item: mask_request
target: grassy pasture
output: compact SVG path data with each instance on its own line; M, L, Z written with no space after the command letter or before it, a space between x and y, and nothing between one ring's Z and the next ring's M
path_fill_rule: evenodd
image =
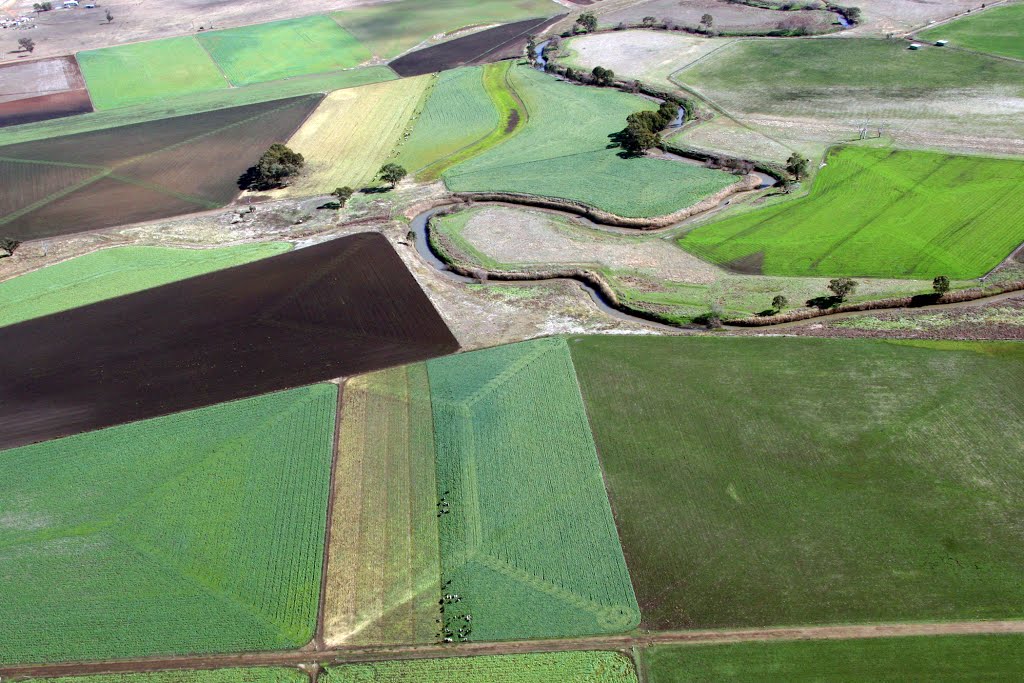
M756 642L737 644L699 646L655 646L644 651L643 658L648 682L653 683L685 683L701 681L743 681L747 683L785 681L796 683L840 680L851 683L873 683L877 681L923 681L955 683L968 680L1017 681L1024 666L1024 637L1017 635L977 635L779 642Z
M98 251L0 282L0 327L187 278L282 253L290 249L290 243L268 242L213 249L182 249L155 247L120 247Z
M416 119L410 136L401 147L398 162L414 174L418 174L475 143L486 136L499 125L499 115L484 85L484 67L467 67L441 73L431 88L422 112Z
M1024 345L1012 343L954 343L803 339L591 338L570 342L645 624L653 628L752 627L775 625L1021 618L1024 547L1019 520L1024 508L1020 394L1024 389Z
M637 677L632 663L618 652L566 652L514 655L496 655L358 664L336 665L328 669L327 680L332 683L412 683L452 681L461 681L466 683L548 683L555 681L578 683L636 683Z
M422 363L351 378L344 386L337 464L325 612L325 641L330 645L435 642L440 570L433 428L427 372Z
M917 34L918 38L929 41L945 39L953 46L1024 60L1024 4L1012 4L1007 6L995 7L980 13L969 15L944 25L928 29Z
M94 107L98 110L113 108L228 88L228 83L213 61L193 36L184 36L154 41L150 41L81 52L77 56L80 67L87 84Z
M524 66L514 66L509 73L509 85L525 105L529 119L519 132L505 142L451 168L443 176L449 188L455 191L515 192L576 200L623 216L651 216L667 214L690 205L734 182L735 176L693 165L647 158L623 159L618 156L619 149L609 147L609 136L623 128L627 114L654 107L649 101L622 92L571 85Z
M321 384L181 413L0 452L5 474L0 486L5 505L0 532L0 553L6 579L0 585L0 623L5 624L0 663L63 661L301 647L311 639L316 623L337 391L334 385Z
M882 128L886 135L908 140L917 147L989 150L1002 153L1018 149L1024 134L1024 125L1018 113L1024 102L1024 64L982 54L928 47L919 51L909 51L905 40L849 39L797 39L739 40L673 75L673 80L693 88L745 122L762 127L777 136L807 140L839 141L853 139L860 127ZM986 145L974 139L1000 140ZM770 70L750 66L771 64Z
M441 568L446 592L461 595L461 602L446 605L445 618L456 627L466 624L459 617L471 614L472 641L551 637L627 631L637 625L639 617L568 350L562 339L546 339L432 360L427 363L433 408L439 497L450 504L450 512L440 517Z
M396 79L397 75L386 66L372 66L329 73L298 77L269 83L259 83L246 86L182 96L169 100L160 100L66 118L8 127L3 130L3 142L11 144L99 130L175 117L317 93L321 93Z
M420 180L433 180L451 166L482 153L501 142L514 132L524 123L527 114L510 89L507 81L511 65L508 61L440 73L423 111L416 121L410 137L401 148L399 161L416 174Z
M400 0L388 4L349 9L331 15L335 20L354 35L378 57L389 60L426 41L433 42L462 28L511 22L527 18L551 16L565 12L564 8L549 0Z
M287 143L306 157L306 168L287 188L272 193L279 196L298 196L332 192L337 187L348 185L358 189L371 183L381 165L387 162L400 142L412 116L430 82L429 75L337 91L328 95Z
M196 37L232 83L237 86L350 68L371 58L370 52L351 35L328 16L318 15L295 19L247 26L226 30L201 33Z
M809 195L700 226L679 240L684 248L718 264L758 268L763 274L791 276L847 276L929 278L942 274L957 279L978 278L993 268L1024 241L1024 162L876 148L847 147L831 152Z

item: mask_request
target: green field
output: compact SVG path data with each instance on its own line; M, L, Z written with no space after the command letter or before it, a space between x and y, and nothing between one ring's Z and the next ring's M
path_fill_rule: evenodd
M446 593L462 596L460 601L446 605L445 618L453 630L466 625L462 615L471 615L471 640L499 640L566 636L628 631L637 625L639 616L570 357L563 339L545 339L437 359L427 362L434 419L439 496L451 509L440 517L441 569Z
M911 682L1019 681L1024 665L1024 637L1017 635L983 635L979 636L935 636L828 641L756 642L737 644L698 646L655 646L644 651L643 659L649 683L688 683L702 681L742 681L746 683L785 681L793 683L831 681L874 683L880 681Z
M933 41L944 39L950 41L950 45L1018 59L1024 59L1024 4L1014 4L1006 6L995 7L983 12L967 16L947 24L920 32L917 36L922 40Z
M0 327L77 307L279 254L291 249L290 243L268 242L213 249L182 249L155 247L119 247L95 252L28 273L0 283Z
M650 101L618 91L584 87L563 82L525 66L514 66L509 74L509 83L527 109L529 119L520 131L505 142L448 170L443 177L452 191L479 192L484 191L522 193L575 200L622 216L654 216L668 214L691 205L735 182L737 177L691 164L645 158L620 158L618 148L609 148L609 136L624 128L627 114L654 107Z
M450 157L466 150L498 128L501 118L485 86L484 79L485 67L469 67L440 73L431 90L423 110L415 121L411 136L401 146L398 162L414 174L425 172L435 176L449 164ZM487 70L508 68L504 65L495 65Z
M1017 161L887 149L849 147L832 151L807 196L704 225L685 235L679 242L684 248L713 262L769 275L931 278L941 274L957 279L978 278L996 266L1024 241L1024 163Z
M1024 466L1020 427L1024 420L1024 344L912 342L778 338L663 338L589 337L570 343L645 625L654 628L715 628L784 625L1020 618L1024 615L1024 545L1019 521L1024 513Z
M632 662L618 652L563 652L519 655L492 655L407 661L396 661L362 664L336 665L328 668L327 679L329 683L438 683L454 681L465 683L549 683L557 681L568 683L636 683L637 678Z
M179 97L169 101L159 100L139 105L8 127L2 132L5 145L120 126L244 105L290 98L290 97L331 91L398 79L397 75L387 66L374 66L289 79Z
M333 14L334 19L353 34L377 56L384 59L391 59L429 39L467 27L506 23L529 18L552 16L565 13L565 9L550 0L400 0L386 4L350 9Z
M215 90L226 89L229 85L210 57L192 36L174 38L123 45L78 53L77 58L86 81L94 107L98 110L120 107Z
M234 85L244 85L350 68L370 59L370 52L351 35L329 17L320 15L198 34L197 38Z
M0 560L5 578L0 584L0 623L5 624L0 663L64 661L226 651L300 648L310 641L316 624L337 392L335 385L321 384L181 413L0 452L5 475L0 481L0 499L5 501L0 527Z
M275 668L233 668L209 670L184 670L162 671L143 673L103 674L49 678L23 679L31 683L107 683L309 683L309 677L303 672L297 669Z
M326 594L324 639L327 645L436 643L440 575L436 475L432 414L426 366L421 363L353 377L345 382L342 403Z

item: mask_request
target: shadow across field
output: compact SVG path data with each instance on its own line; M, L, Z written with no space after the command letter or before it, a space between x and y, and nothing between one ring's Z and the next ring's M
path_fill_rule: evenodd
M35 141L0 147L0 161L7 167L0 235L26 241L168 217L173 215L217 208L231 202L239 191L235 180L273 143L288 139L323 97L310 95ZM68 182L54 186L58 175Z
M0 385L0 448L8 448L278 390L430 358L458 350L458 343L384 237L374 233L364 233L0 329L0 351L5 359L4 381Z

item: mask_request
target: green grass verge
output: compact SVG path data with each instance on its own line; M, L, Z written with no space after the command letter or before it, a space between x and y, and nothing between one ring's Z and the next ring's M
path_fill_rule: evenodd
M289 243L269 242L212 249L183 249L152 247L120 247L98 251L19 276L0 283L0 326L3 326L116 297L282 253L292 248Z
M59 677L55 678L22 679L31 683L109 683L308 683L309 677L303 672L297 669L279 668L233 668L209 670L189 670L161 671L141 673L107 674Z
M735 176L689 164L648 158L621 158L619 148L609 148L610 136L623 128L628 114L654 107L650 101L615 90L606 90L569 84L522 65L512 67L508 76L511 87L525 104L529 119L518 133L501 144L449 169L443 176L452 191L522 193L574 200L623 216L645 217L667 214L691 205L735 182Z
M546 339L432 360L427 363L434 416L439 496L451 506L440 518L441 567L447 593L458 594L462 600L447 605L443 616L454 631L467 624L461 617L471 615L472 641L551 637L629 631L640 619L565 340Z
M945 39L953 46L1024 60L1024 4L1014 4L994 8L958 19L950 23L920 32L917 36L922 40L933 41Z
M466 27L506 23L534 17L552 16L566 11L562 6L548 0L399 0L382 5L349 9L332 15L336 21L351 32L378 57L390 59L434 37Z
M846 276L932 278L941 274L958 279L978 278L996 266L1024 240L1024 162L876 148L850 147L832 151L807 196L698 227L679 241L684 248L718 264L757 268L764 274L794 276Z
M621 654L612 652L559 652L521 655L492 655L406 661L394 661L363 664L335 665L328 669L327 680L332 683L412 683L458 681L466 683L550 683L557 681L580 683L636 683L637 677L631 661Z
M229 85L210 57L193 36L185 36L112 47L78 53L77 58L86 81L94 107L100 110L189 95L208 91L226 89Z
M700 646L655 646L644 651L643 660L649 683L687 683L701 681L743 681L747 683L785 681L792 683L830 681L874 683L878 681L903 682L929 681L935 683L968 681L1018 681L1024 666L1024 637L1017 635L979 635L975 636L937 636L829 641L763 642Z
M234 85L244 85L349 68L370 59L371 53L351 35L328 16L319 15L199 34L197 38Z
M398 75L386 66L373 66L318 75L307 76L211 92L200 93L105 111L8 127L3 130L3 144L11 144L96 130L244 105L348 88L397 79Z
M0 585L0 623L5 624L0 663L67 661L248 650L294 649L309 643L316 625L337 392L336 385L321 384L190 411L0 452L5 475L0 482L0 496L5 502L0 533L4 578Z
M651 628L716 628L778 625L1019 618L1024 614L1024 547L1018 522L1024 512L1024 461L1020 457L1024 380L1024 344L915 342L778 338L590 338L570 342L644 621Z

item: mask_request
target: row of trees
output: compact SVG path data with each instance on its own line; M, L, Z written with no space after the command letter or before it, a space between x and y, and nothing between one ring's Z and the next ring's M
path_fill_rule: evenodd
M831 279L827 287L834 296L827 302L833 305L841 303L854 294L859 285L857 281L848 277ZM939 275L933 279L932 287L935 296L939 297L948 292L951 286L950 279L944 275ZM776 314L788 306L789 302L786 296L779 294L772 299L770 310Z

